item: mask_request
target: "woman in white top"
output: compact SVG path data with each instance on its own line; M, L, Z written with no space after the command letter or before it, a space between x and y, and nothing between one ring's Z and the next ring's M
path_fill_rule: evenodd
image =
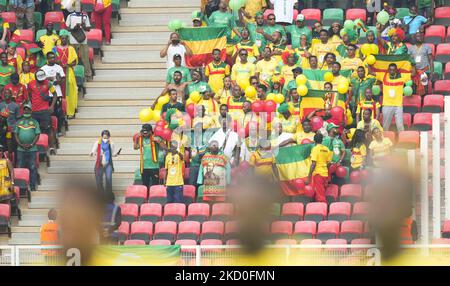
M170 34L170 39L167 44L160 53L160 57L162 58L166 57L167 61L167 70L175 65L173 61L173 56L177 54L181 55L182 62L181 64L182 66L186 66L185 60L185 56L191 56L192 52L190 48L182 42L181 43L179 35L175 32L174 32Z

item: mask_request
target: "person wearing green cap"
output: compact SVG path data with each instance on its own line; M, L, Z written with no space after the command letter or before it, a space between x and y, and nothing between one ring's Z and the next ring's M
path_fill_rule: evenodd
M185 96L188 97L192 92L197 91L201 93L211 88L207 82L200 80L202 79L202 75L200 71L198 70L192 70L191 73L192 82L187 85L186 88L185 92Z
M305 16L301 14L298 14L295 23L286 27L286 31L288 36L289 36L291 45L293 49L301 48L300 47L300 36L304 34L307 38L307 42L311 43L312 37L312 33L310 29L305 25Z
M326 130L329 136L325 136L322 143L324 146L328 147L329 150L333 152L333 154L331 162L332 164L337 165L335 167L339 166L345 157L345 146L343 142L339 136L339 126L333 123L328 123L326 127Z
M289 109L289 105L287 103L283 103L277 109L278 113L282 115L281 118L277 118L276 120L281 122L282 126L282 132L292 133L292 134L296 133L298 126L298 117L293 116L290 111Z

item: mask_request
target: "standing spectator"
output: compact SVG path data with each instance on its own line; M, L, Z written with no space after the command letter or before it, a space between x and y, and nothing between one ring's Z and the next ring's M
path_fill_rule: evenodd
M233 82L239 84L239 86L243 86L249 83L250 77L254 75L256 70L255 64L248 62L248 51L245 49L241 49L239 52L239 61L238 59L234 65L233 65L231 73L231 78Z
M113 162L112 157L115 157L119 155L122 149L119 149L116 153L114 143L110 139L110 134L109 130L103 130L101 133L101 138L97 141L94 142L90 155L92 157L96 156L96 161L94 170L97 183L97 188L105 193L113 191L112 186L112 174L114 170ZM103 177L105 176L106 182L106 188L104 188Z
M253 1L247 1L245 5L240 9L244 17L245 22L248 23L255 23L255 20L256 14L268 6L267 5L266 0L255 0Z
M429 19L432 18L433 14L433 11L435 7L432 7L436 5L433 0L417 0L417 5L419 10L419 14L420 14Z
M178 33L174 32L170 34L170 38L165 48L162 49L160 53L160 57L162 58L166 57L167 59L167 69L169 69L174 66L175 66L173 59L176 54L180 55L182 61L181 65L186 66L185 60L185 56L191 56L192 52L190 48L182 42L180 40Z
M363 116L362 114L366 109L370 109L372 114L372 118L374 118L378 120L380 112L379 113L380 107L380 106L379 102L378 102L373 99L373 95L372 90L371 88L366 88L365 91L365 98L358 103L356 110L356 122L358 123Z
M106 45L110 45L111 41L111 23L112 9L111 0L96 0L95 7L94 5L94 10L92 13L92 20L95 24L95 28L102 30L102 26L104 30L104 34L106 41Z
M345 146L343 142L339 136L339 126L333 123L329 123L326 127L326 132L327 130L328 135L323 138L322 144L327 147L332 153L331 164L332 164L330 172L333 173L332 170L336 170L337 167L340 166L345 157L346 153Z
M89 48L87 42L86 32L90 31L91 25L89 20L89 16L85 13L81 12L81 7L80 0L75 1L75 11L67 16L66 23L67 28L70 33L70 43L74 48L81 59L83 65L85 69L85 76L88 80L92 80L92 70L89 58ZM75 34L78 37L74 37Z
M237 163L239 159L238 156L240 154L239 147L239 137L237 133L232 130L232 117L228 115L224 118L220 118L220 123L222 128L219 128L213 135L208 142L210 143L214 141L218 144L218 147L222 153L226 156L228 161L231 163Z
M12 162L8 158L4 156L4 149L3 145L0 145L0 201L10 200L15 197L14 188L14 168Z
M205 17L210 17L212 13L218 10L219 8L219 6L220 0L202 0L202 12L207 16Z
M415 34L415 44L409 47L408 52L415 61L415 68L416 72L413 78L415 84L416 90L416 94L421 96L425 95L426 91L426 85L422 85L422 78L428 79L433 74L434 70L434 65L433 61L432 52L430 46L423 43L424 39L423 35L420 31Z
M6 52L2 52L0 55L0 62L1 60L0 69L0 93L3 92L4 87L10 83L10 78L12 74L16 72L14 67L9 65L8 63L7 56Z
M277 23L284 24L284 25L288 24L292 24L292 23L294 16L294 5L295 5L297 1L295 0L270 0L270 3L273 5L275 17L276 17Z
M403 42L405 38L405 33L400 27L396 28L392 28L388 31L388 35L391 41L384 40L381 35L381 25L377 22L377 37L379 42L378 44L381 48L380 54L393 55L397 55L406 54L408 50L406 46Z
M6 131L5 136L7 149L11 160L12 158L12 154L14 150L14 140L12 135L17 121L21 116L20 108L18 104L13 101L12 94L11 90L5 88L4 95L4 101L0 103L0 116L6 118Z
M213 57L213 61L206 66L205 71L205 75L211 88L214 93L216 93L223 88L224 84L224 78L230 75L230 66L221 60L221 51L218 49L214 49L212 53Z
M262 55L262 59L257 62L256 65L256 69L255 74L258 78L260 82L260 83L268 85L270 80L277 70L279 62L274 55L273 57L272 55L272 51L270 47L266 47L263 52Z
M39 138L41 131L38 121L32 118L32 107L30 103L26 103L24 106L24 113L21 119L17 120L14 132L15 139L18 145L17 150L17 164L19 168L27 168L30 173L30 187L31 191L36 191L37 183L37 175L36 160L37 148L36 143Z
M294 49L300 48L300 37L301 35L305 35L307 40L307 42L311 42L312 38L312 34L310 29L305 25L305 17L303 14L299 14L296 19L295 24L286 27L286 29L288 36L289 36L292 47Z
M417 7L413 5L409 9L409 15L404 17L403 20L404 30L405 30L407 34L406 39L407 37L407 41L414 43L415 39L414 36L416 33L421 31L421 29L425 29L427 27L431 25L432 21L421 15L417 13Z
M35 8L35 1L33 0L10 0L10 8L16 13L17 21L17 28L20 29L31 29L35 32L34 17L33 19Z
M373 118L372 113L373 115L372 109L367 108L369 109L365 109L362 113L362 120L360 120L357 124L357 129L363 130L366 135L366 138L367 142L370 142L372 138L372 134L374 129L377 128L382 131L384 130L381 126L380 122L376 119Z
M183 154L178 151L178 141L171 141L170 149L166 156L165 161L166 174L165 183L167 191L167 203L183 203L184 168Z
M325 190L328 181L329 173L328 169L332 157L332 153L326 146L322 145L323 135L317 132L314 137L314 141L316 144L311 151L311 164L307 181L310 183L314 190L316 202L326 202Z
M182 58L180 54L176 54L173 56L173 60L174 66L168 69L167 72L166 80L166 84L174 83L173 75L175 71L177 71L181 72L182 76L181 83L188 82L192 80L191 78L190 71L188 68L182 65Z
M44 56L46 56L48 52L51 52L55 46L60 45L60 40L58 35L54 33L54 24L52 23L48 23L46 27L46 34L41 36L38 40L38 44L42 49Z

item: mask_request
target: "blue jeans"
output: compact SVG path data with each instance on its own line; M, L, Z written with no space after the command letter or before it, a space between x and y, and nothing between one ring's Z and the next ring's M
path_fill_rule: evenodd
M109 165L103 167L103 166L94 169L96 178L97 188L103 192L107 191L112 192L112 174L113 172L111 164L107 164ZM105 176L106 186L106 190L104 187L104 181L103 177Z
M35 151L19 151L18 149L17 154L17 163L19 168L27 168L30 172L30 187L33 191L36 187L37 179L36 156L37 152Z
M183 186L168 186L166 187L167 195L167 203L184 203L183 194Z

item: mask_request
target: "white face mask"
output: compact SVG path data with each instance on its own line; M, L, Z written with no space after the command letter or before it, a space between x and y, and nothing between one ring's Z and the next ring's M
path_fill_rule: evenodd
M105 143L106 143L110 140L108 139L102 138L104 139L101 140Z

